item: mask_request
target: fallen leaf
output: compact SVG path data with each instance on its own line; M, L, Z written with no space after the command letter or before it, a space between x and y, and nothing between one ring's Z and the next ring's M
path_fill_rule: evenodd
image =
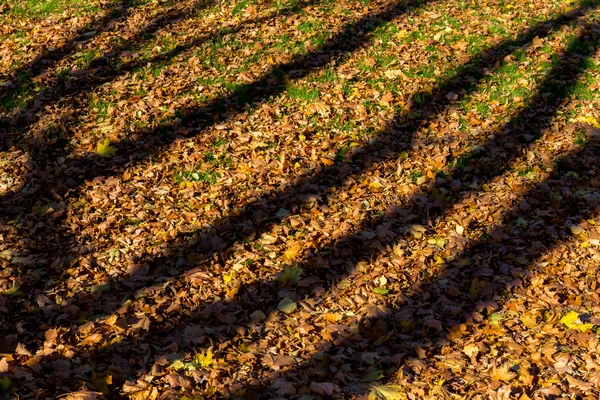
M395 385L381 385L377 386L374 386L370 393L368 397L369 400L405 400L408 398L403 388L399 386Z
M297 306L297 305L294 301L289 298L283 298L279 303L277 308L281 311L287 314L289 314L296 310Z
M588 331L594 327L594 324L588 323L582 323L579 318L579 314L575 311L570 311L560 319L560 322L566 326L570 329L577 330L584 332Z
M331 396L335 393L339 393L341 391L338 385L332 383L324 382L312 382L310 385L310 390L315 393L322 396Z
M105 138L104 142L98 143L97 148L97 152L101 157L108 158L115 156L116 152L116 149L112 146L110 146L110 140Z

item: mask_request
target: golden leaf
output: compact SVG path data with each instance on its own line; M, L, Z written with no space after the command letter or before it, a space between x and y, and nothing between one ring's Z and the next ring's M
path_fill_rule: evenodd
M510 371L510 367L509 363L504 363L501 367L497 368L495 368L492 372L492 379L495 381L502 381L506 383L510 382L512 380L517 376L514 372Z
M284 253L284 259L289 261L295 259L302 248L302 244L298 242L294 242Z
M467 345L463 348L463 352L469 357L472 358L477 356L479 352L479 348L476 344L472 343Z
M369 400L406 400L407 398L404 390L400 386L394 385L381 385L379 386L374 386L368 397Z
M196 355L195 360L194 360L197 365L203 368L207 368L211 366L213 363L213 354L211 350L210 349L205 353L207 354L200 354Z
M597 129L600 129L600 123L592 116L580 116L576 118L576 121L580 122L585 123L592 126Z
M116 149L112 146L110 146L110 141L109 139L105 139L105 141L97 144L97 152L101 157L108 158L115 156L116 152Z
M571 311L563 316L560 320L560 322L570 329L577 330L582 331L580 332L585 332L589 330L594 327L594 324L588 323L582 323L579 318L579 314L575 311Z

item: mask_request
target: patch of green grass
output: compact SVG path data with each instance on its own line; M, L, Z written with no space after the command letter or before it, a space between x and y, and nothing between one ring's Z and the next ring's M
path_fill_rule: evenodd
M101 122L105 120L108 116L108 111L111 104L107 101L101 98L91 97L89 103L89 108L93 111L95 115L95 119L97 122Z
M16 88L9 91L6 96L0 98L0 107L4 108L6 111L11 112L19 108L24 107L27 103L27 99L34 95L34 91L32 87L27 85L21 85Z
M335 156L335 160L340 161L344 161L345 158L350 149L350 146L346 145L344 146L343 146L337 151Z
M474 152L470 152L463 154L456 159L454 159L450 160L449 164L451 168L455 168L457 170L462 170L466 168L470 163L473 158L474 158L475 154Z
M582 145L586 143L588 140L587 135L586 137L585 133L580 131L576 133L574 143L578 145Z
M217 138L212 141L212 147L217 148L219 148L226 145L230 141L226 138Z
M416 183L420 177L421 177L424 175L422 171L420 170L414 170L409 174L409 178L410 178L412 182Z
M28 18L40 18L49 16L53 14L57 14L62 13L68 9L73 8L77 11L94 12L98 12L101 8L92 2L85 0L20 0L14 7L10 8L7 14L15 17Z
M358 69L362 71L363 72L370 73L375 71L375 65L369 62L365 61L360 61L357 65Z
M85 49L87 50L83 50L75 55L76 60L75 64L81 68L87 67L93 60L97 58L99 54L99 50L97 49Z
M218 167L222 166L226 167L230 166L233 162L231 158L226 155L226 153L224 153L217 155L210 151L208 151L204 153L204 162L211 164L216 167Z
M183 169L175 173L175 180L179 185L183 182L205 182L211 184L217 183L218 178L220 178L220 174L214 171L201 171L196 168L192 169Z
M394 36L398 33L398 29L396 25L390 22L389 22L376 29L374 33L374 37L380 40L382 44L386 44L394 39Z
M314 45L319 47L322 46L327 42L328 36L325 32L320 32L313 35L310 39L311 43ZM298 44L298 46L296 47L298 47L302 44Z
M534 169L533 166L527 166L527 167L519 169L517 169L517 174L522 177L528 177Z
M323 24L318 21L310 20L308 21L304 21L298 25L298 31L302 33L309 33L315 30L317 30L321 28Z
M290 85L287 88L288 95L293 99L298 101L311 102L315 101L319 98L320 94L319 89L311 89L307 87L303 86Z
M323 70L319 76L315 78L315 82L324 83L334 84L337 80L336 71L332 68L328 68L324 70Z
M236 16L244 12L247 7L249 6L250 2L249 0L242 0L237 3L236 4L232 10L232 15Z
M486 103L482 102L478 102L476 107L479 114L483 117L487 117L489 114L491 110L490 106Z

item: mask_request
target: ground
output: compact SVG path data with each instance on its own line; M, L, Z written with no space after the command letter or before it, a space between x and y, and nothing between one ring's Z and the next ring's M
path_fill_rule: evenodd
M340 0L181 0L11 0L0 3L0 390L1 399L280 399L598 399L600 394L600 7L599 1L538 0Z

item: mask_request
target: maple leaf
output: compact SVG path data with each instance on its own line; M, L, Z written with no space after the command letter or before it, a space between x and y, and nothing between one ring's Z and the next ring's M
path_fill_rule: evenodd
M517 375L517 374L511 371L510 372L510 367L509 363L505 363L500 367L498 368L494 368L492 372L492 379L495 381L502 381L506 383L507 383L514 379Z
M588 323L582 323L579 317L579 314L575 311L571 311L563 316L559 321L570 329L577 330L584 332L588 331L594 327L594 324Z
M292 267L286 265L284 267L284 271L280 273L278 279L282 284L286 285L288 284L292 285L298 282L301 277L303 272L302 268L296 266Z
M213 363L213 354L210 348L206 353L207 354L203 354L201 353L196 355L195 360L194 360L197 365L203 368L209 368Z
M97 152L101 157L108 158L115 156L116 152L116 149L112 146L110 146L110 140L105 138L104 142L98 143L97 148Z

